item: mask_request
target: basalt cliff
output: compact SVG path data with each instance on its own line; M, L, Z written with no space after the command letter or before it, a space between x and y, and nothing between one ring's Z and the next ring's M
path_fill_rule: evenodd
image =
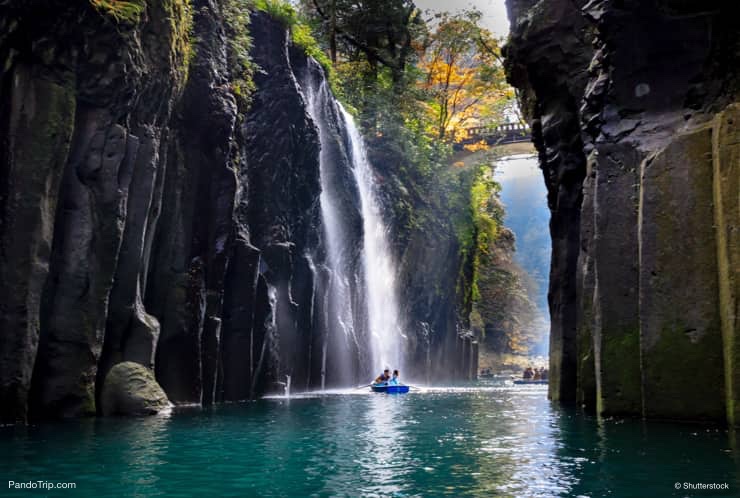
M520 91L525 113L531 124L549 194L553 248L549 302L552 317L550 397L565 402L576 402L603 415L634 415L656 418L740 422L740 323L737 318L740 277L740 110L739 96L740 38L733 2L672 0L628 1L506 0L513 26L506 52L508 78Z
M235 20L228 0L105 2L24 1L0 0L0 422L115 413L128 406L144 412L147 398L162 406L162 389L171 403L205 404L249 399L291 382L294 391L355 383L370 376L367 329L363 324L361 291L351 291L349 312L330 308L332 285L350 285L362 276L357 261L362 225L345 124L328 90L323 69L292 42L285 25L261 11ZM338 193L337 206L344 214L347 265L340 279L328 264L321 205L320 158L331 164L328 181ZM438 325L420 329L422 355L452 358L461 343L457 335L455 299L438 304ZM121 390L157 382L129 400ZM350 312L355 322L351 330L336 318ZM322 102L312 115L309 103L320 97ZM121 5L137 7L133 11L115 10ZM430 320L420 316L408 318L415 323Z

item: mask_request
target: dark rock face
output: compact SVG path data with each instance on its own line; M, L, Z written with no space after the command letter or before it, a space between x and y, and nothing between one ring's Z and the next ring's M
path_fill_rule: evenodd
M550 397L561 401L578 402L602 414L641 414L652 417L738 421L736 339L740 331L735 317L737 302L736 242L737 220L726 209L737 209L738 193L731 195L720 185L739 174L736 152L728 142L738 97L738 30L727 21L732 9L724 2L649 1L535 2L528 0L508 0L513 34L505 53L510 81L522 91L524 107L531 122L550 198L553 251L550 298L552 320Z
M86 2L71 6L64 2L5 2L0 8L0 34L2 131L0 187L0 228L2 291L0 359L0 417L3 421L24 420L30 406L36 416L74 416L95 413L95 380L104 343L108 309L118 310L137 300L130 281L112 292L122 246L126 250L122 264L135 265L136 250L137 225L141 225L142 212L135 213L127 227L127 210L146 210L148 206L128 200L146 198L147 166L156 163L157 145L182 81L185 55L178 48L188 27L169 21L183 18L183 3L171 2L151 6L142 25L118 27ZM139 309L131 330L156 335L156 322ZM121 345L115 345L138 358L148 354L134 343Z
M355 281L351 304L358 323L352 340L337 336L329 295L337 277L329 270L320 209L320 156L329 155L331 181L345 215L347 274L359 282L362 225L357 188L351 170L345 125L325 84L323 70L290 42L286 28L263 13L251 15L252 59L259 67L250 109L235 97L230 62L231 41L221 2L209 0L149 2L139 22L119 22L90 6L89 2L0 2L0 341L0 422L148 411L135 392L150 381L120 369L152 371L171 402L204 404L248 399L265 392L280 390L288 375L297 389L355 381L363 372L368 345L361 314L363 298ZM317 124L308 109L308 89L322 87L327 103Z
M295 376L298 386L309 380L308 349L306 345L312 333L311 319L302 312L313 306L313 275L306 268L308 264L305 258L317 247L320 236L319 205L319 163L320 145L316 128L307 113L305 98L292 65L306 62L306 56L290 50L289 35L278 22L260 14L255 14L251 30L255 42L254 61L263 71L255 76L257 91L243 128L246 140L243 154L250 159L250 167L242 171L240 182L247 187L238 200L237 222L240 229L261 252L242 287L232 290L253 302L255 290L262 289L262 299L257 299L252 343L251 391L277 388L276 382L285 381L285 375ZM234 330L228 330L227 334L236 340L245 333L238 332L240 324L233 321ZM255 287L257 278L262 285Z

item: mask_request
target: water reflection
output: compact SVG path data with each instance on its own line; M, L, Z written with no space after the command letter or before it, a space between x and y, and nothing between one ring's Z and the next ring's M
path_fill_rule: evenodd
M165 493L159 486L160 478L157 474L160 466L166 464L168 426L170 415L163 415L145 419L137 426L123 422L121 428L117 433L120 443L120 457L124 464L118 483L122 488L133 490L134 494L139 494L146 490L149 495L157 495ZM105 424L96 420L95 441L98 434L102 434L104 440L107 430Z
M721 429L698 426L595 419L548 403L545 389L504 385L497 381L483 385L424 389L403 397L354 391L304 394L289 400L277 398L251 403L177 412L169 418L84 420L19 428L0 428L0 471L7 480L77 481L75 496L127 495L154 496L474 496L686 496L673 488L675 482L728 482L731 496L739 493L736 437ZM9 490L10 495L25 496L26 490Z
M363 423L359 435L361 448L360 457L355 460L360 466L360 475L369 485L362 488L363 494L371 495L390 496L399 495L407 486L403 485L406 476L416 463L409 453L406 444L406 427L414 416L405 410L407 397L398 395L371 396L362 417Z

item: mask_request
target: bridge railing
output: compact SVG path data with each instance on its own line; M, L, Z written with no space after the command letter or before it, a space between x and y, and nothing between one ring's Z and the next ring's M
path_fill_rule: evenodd
M458 139L454 146L456 150L461 150L467 146L483 142L490 146L527 142L531 140L531 129L527 124L515 123L507 123L502 125L492 126L480 126L467 128L464 135Z
M508 135L514 133L519 132L523 135L530 134L531 130L528 124L516 123L507 123L495 126L479 126L467 128L465 130L466 136L470 138L477 137L482 137L494 135Z

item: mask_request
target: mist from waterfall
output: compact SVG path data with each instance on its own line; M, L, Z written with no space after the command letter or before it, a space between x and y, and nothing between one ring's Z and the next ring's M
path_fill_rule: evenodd
M333 110L334 100L325 81L321 81L317 89L309 79L304 88L307 100L307 109L318 130L321 147L320 154L320 179L321 183L320 206L327 267L329 276L327 298L324 304L323 330L321 370L321 388L326 389L329 348L332 339L344 341L345 347L333 344L339 350L352 351L351 345L358 345L355 327L355 321L351 287L355 278L351 275L350 246L335 181L336 171L330 152L329 142L333 130L329 129L329 115ZM346 354L337 356L336 360L340 369L348 373L352 370L351 359Z
M346 125L353 167L353 172L358 185L361 203L364 233L363 248L364 282L373 357L373 361L379 368L381 365L393 368L402 368L403 355L402 350L404 337L400 319L396 281L397 269L393 259L388 240L388 229L384 222L380 203L377 197L375 175L369 161L363 139L352 117L342 106L338 104Z
M333 97L325 81L314 84L310 78L303 84L309 114L317 127L321 144L320 163L321 187L320 201L326 261L330 276L325 324L328 328L325 333L322 365L326 365L327 343L330 338L342 335L347 342L346 351L359 350L358 361L368 364L352 365L352 358L339 358L340 365L348 370L358 367L360 372L373 372L381 367L402 368L403 334L401 324L396 286L397 271L390 250L388 232L377 195L375 175L369 162L363 139L352 117ZM352 194L362 220L361 261L356 261L358 255L352 241L347 201ZM340 159L330 150L339 142L343 158L350 160L352 172L341 169ZM339 189L354 190L339 179L346 173L351 173L347 178L356 184L356 192L344 192ZM370 341L364 342L358 338L360 330L367 332ZM363 344L370 346L370 355L362 354ZM353 302L353 297L359 297L359 302ZM322 389L325 384L322 371Z

